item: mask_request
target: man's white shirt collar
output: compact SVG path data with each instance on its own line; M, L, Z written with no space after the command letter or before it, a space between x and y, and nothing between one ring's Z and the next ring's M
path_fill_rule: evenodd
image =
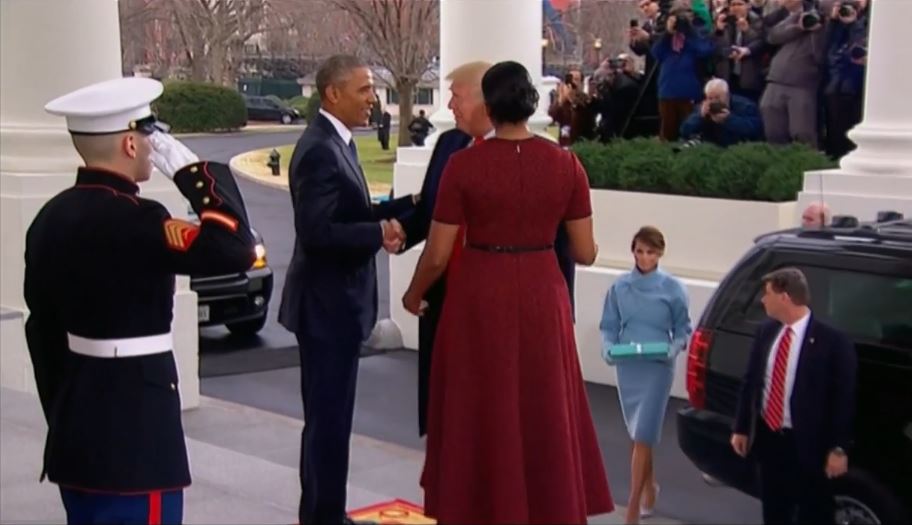
M811 315L809 310L805 315L793 324L788 326L790 327L797 338L795 340L799 342L799 346L803 342L810 319Z
M353 137L352 131L334 116L322 108L320 108L318 112L328 119L344 142L347 146L351 141Z

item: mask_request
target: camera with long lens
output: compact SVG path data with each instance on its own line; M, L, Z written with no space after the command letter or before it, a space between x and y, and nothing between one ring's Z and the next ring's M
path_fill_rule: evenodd
M860 60L864 58L868 55L868 51L866 47L862 45L854 45L850 47L848 52L851 59L856 60Z
M723 102L713 101L715 102L710 102L708 110L711 115L716 115L720 114L726 110L729 107Z
M859 11L859 7L857 2L849 1L843 1L838 9L838 13L839 17L847 18L851 16Z
M814 9L801 13L800 20L800 24L803 29L808 30L820 24L821 18L818 12Z

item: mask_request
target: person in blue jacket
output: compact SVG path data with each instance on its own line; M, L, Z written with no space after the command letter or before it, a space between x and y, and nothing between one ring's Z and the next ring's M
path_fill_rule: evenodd
M687 296L684 286L678 279L659 269L658 262L665 250L664 236L656 227L643 226L634 237L630 246L636 262L634 270L619 277L612 285L606 297L600 327L603 344L602 354L607 363L616 367L618 389L622 411L629 434L634 443L631 462L631 486L625 523L631 524L638 523L639 518L652 515L658 490L654 475L652 449L658 444L674 374L676 356L685 349L691 330ZM611 359L610 352L612 345L632 343L669 343L670 349L667 359L633 359L617 362Z
M763 140L763 128L762 119L756 104L748 98L730 94L728 83L724 79L714 78L706 84L704 101L695 108L693 112L682 125L680 131L681 138L685 140L700 138L704 141L725 147L741 142Z
M660 139L667 141L677 141L680 126L690 113L695 102L699 102L703 98L702 83L698 73L705 67L704 60L712 56L714 51L714 43L701 28L695 27L693 11L685 6L678 6L673 9L667 19L665 34L656 40L651 52L659 64L658 92L660 123Z

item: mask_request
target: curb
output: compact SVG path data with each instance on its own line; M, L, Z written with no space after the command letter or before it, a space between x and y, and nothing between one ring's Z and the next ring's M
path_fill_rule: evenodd
M293 124L291 125L274 125L252 126L246 126L238 130L219 132L200 132L178 133L173 134L174 137L179 139L184 138L215 137L225 137L236 136L246 134L269 133L292 132L300 132L306 129L306 124Z
M278 180L273 180L252 174L244 170L238 166L240 159L258 150L253 150L239 154L231 158L228 164L231 171L234 175L262 185L282 190L288 192L289 188L286 184Z

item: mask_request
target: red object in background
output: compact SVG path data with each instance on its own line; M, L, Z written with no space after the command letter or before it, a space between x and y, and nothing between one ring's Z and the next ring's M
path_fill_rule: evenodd
M579 0L549 0L553 8L559 11L564 11L572 4L578 3Z

